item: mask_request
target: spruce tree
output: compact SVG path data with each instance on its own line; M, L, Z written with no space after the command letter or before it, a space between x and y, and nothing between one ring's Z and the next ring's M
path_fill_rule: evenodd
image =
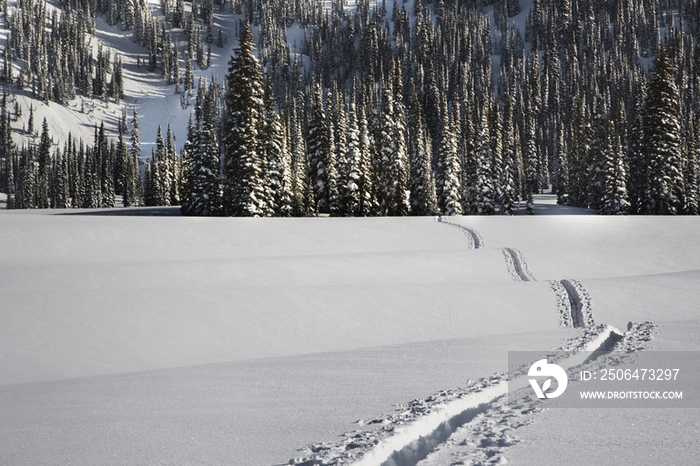
M644 127L644 151L648 166L644 202L644 212L650 214L682 214L685 202L680 145L681 130L678 106L680 97L675 81L675 69L664 47L659 45L654 62L654 72L648 86Z
M452 125L446 115L443 119L440 144L438 152L439 160L439 176L437 185L438 195L438 207L440 211L446 215L458 215L462 214L462 208L460 192L461 190L460 182L461 176L461 167L458 155L456 138L452 129Z
M270 86L266 86L265 101L265 123L262 140L268 178L267 189L268 208L267 215L282 216L290 216L292 208L291 179L291 157L288 152L286 134L282 127L280 116L274 111L274 101L272 95L272 90Z
M223 214L220 168L220 148L217 138L217 134L211 111L199 107L195 124L190 121L187 141L185 145L184 156L186 166L185 173L184 196L181 209L183 214L193 216L211 216Z
M331 190L336 183L333 179L335 162L331 148L331 134L328 125L321 92L321 88L318 84L314 86L311 114L307 129L307 135L306 139L309 157L309 181L313 187L316 206L314 210L319 213L331 213L331 200L338 195Z
M600 209L600 213L606 215L621 215L629 213L629 203L626 188L626 176L624 163L622 146L619 135L609 136L615 138L614 143L608 145L605 155L605 164L604 195Z
M428 149L430 142L426 133L424 119L413 82L409 86L409 126L411 134L408 144L408 154L410 169L410 179L409 184L411 208L411 214L421 216L434 214L438 211L434 177L432 168L431 151Z
M231 57L227 74L226 115L224 122L224 208L227 215L246 216L263 216L268 210L266 195L266 169L261 137L264 113L262 77L258 61L253 54L255 47L252 31L249 25L245 25L241 32L239 46L236 50L236 56Z

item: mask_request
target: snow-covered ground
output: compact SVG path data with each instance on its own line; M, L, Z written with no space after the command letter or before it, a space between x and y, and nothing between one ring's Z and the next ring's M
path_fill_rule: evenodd
M281 465L293 458L313 458L307 445L351 445L354 430L380 429L395 412L394 406L460 386L469 394L479 379L507 371L507 350L550 350L580 336L580 330L560 327L562 307L552 287L566 278L588 292L593 320L625 330L629 321L654 320L656 333L649 346L663 350L700 350L699 308L700 250L696 244L699 218L643 217L613 218L573 215L499 217L303 219L188 218L171 215L175 208L96 211L0 211L0 464L25 465L62 464L178 464ZM519 410L493 400L447 442L423 465L507 461L516 464L561 464L560 452L569 464L670 464L695 464L698 450L698 410ZM541 198L540 214L559 210Z

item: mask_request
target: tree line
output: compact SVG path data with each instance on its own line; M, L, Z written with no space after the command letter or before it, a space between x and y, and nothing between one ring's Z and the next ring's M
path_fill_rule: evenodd
M599 209L602 214L697 214L700 93L699 1L666 0L535 0L531 11L521 13L519 2L508 0L416 0L411 4L358 0L356 10L346 10L343 2L260 0L159 2L165 22L157 24L146 7L130 24L131 7L145 2L106 2L84 0L65 2L86 15L103 14L129 28L149 50L149 65L177 88L185 82L184 93L196 92L189 70L179 79L179 66L172 67L177 48L168 47L168 28L184 27L194 32L185 56L203 55L203 44L213 39L211 15L217 5L241 16L239 43L223 82L199 82L186 144L179 157L164 139L147 164L141 202L181 205L184 213L192 215L355 215L514 214L521 202L532 212L532 196L550 188L562 204ZM303 41L291 44L285 35L293 23L304 27ZM516 27L524 16L525 31ZM257 30L257 51L251 30Z

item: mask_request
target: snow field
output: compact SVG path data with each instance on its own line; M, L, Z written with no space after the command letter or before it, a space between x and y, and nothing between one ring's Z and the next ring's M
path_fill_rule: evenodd
M668 218L533 217L500 218L453 217L445 219L464 228L437 222L433 218L303 219L244 219L118 216L101 211L0 211L0 292L2 296L0 338L0 464L66 464L281 464L306 454L295 450L315 442L334 442L341 433L364 428L352 423L392 411L392 405L452 387L471 386L469 381L505 370L507 351L555 349L578 331L560 328L556 297L549 281L579 282L589 295L593 320L625 329L629 320L657 319L665 346L691 350L697 313L697 252L692 246L696 223ZM500 452L489 460L520 458L506 436L522 438L519 447L540 434L519 429L516 437L490 424L510 412L497 403L464 425L496 437L474 437L494 440ZM544 420L526 405L527 414L509 418L512 426ZM510 273L504 249L521 252L511 256L511 270L526 267L535 282ZM576 432L586 427L572 417L553 421ZM477 249L472 232L483 240ZM624 439L633 431L619 429ZM592 443L604 441L590 434Z
M14 215L7 212L0 226L0 234L9 240L0 245L3 262L0 288L7 306L2 313L7 325L0 330L4 369L0 381L7 384L219 362L444 339L557 329L555 302L546 282L525 286L511 281L500 250L469 250L461 231L436 224L432 219L341 219L210 219L144 218L59 215Z

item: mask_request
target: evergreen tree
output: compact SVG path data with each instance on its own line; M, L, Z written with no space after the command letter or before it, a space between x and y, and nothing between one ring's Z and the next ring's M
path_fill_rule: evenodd
M615 136L615 140L614 144L610 145L605 154L605 168L604 195L601 206L600 213L606 215L620 215L629 213L629 203L626 188L626 176L624 163L622 146L619 135Z
M313 189L310 184L308 176L309 171L306 145L298 119L296 109L296 103L292 103L292 112L290 116L288 124L290 136L291 169L292 173L292 215L299 217L311 214L312 206L316 204L313 201Z
M331 201L337 197L337 192L333 192L335 169L334 171L335 162L331 148L331 135L324 108L320 85L314 86L311 114L307 129L307 135L306 139L309 157L309 180L314 189L314 197L316 205L314 210L319 213L331 213Z
M456 138L453 132L451 124L445 115L443 122L441 133L441 140L438 153L439 159L439 177L437 182L438 198L438 207L440 211L446 215L458 215L462 214L462 207L460 195L461 188L460 184L461 174L461 167L458 155Z
M411 128L411 134L408 145L408 154L410 169L410 178L411 214L421 216L435 214L438 210L432 166L431 152L428 148L430 144L425 130L425 126L420 104L412 81L409 87L409 128Z
M267 86L265 96L265 124L263 132L263 148L266 159L268 178L268 208L267 215L284 216L290 216L292 211L291 170L291 157L288 151L286 134L282 127L280 116L275 112L271 86Z
M686 191L685 201L686 199L685 213L689 215L698 215L700 212L699 200L700 192L698 177L699 176L698 153L700 150L698 138L698 122L697 118L693 118L690 126L690 130L687 153L684 169L684 176Z
M227 113L224 123L224 209L228 215L247 216L262 216L269 211L266 196L266 165L260 136L264 115L262 77L259 64L253 53L255 47L252 31L249 25L245 25L240 35L239 47L236 51L236 56L231 58L227 75L227 84L226 105Z
M644 212L650 214L682 214L685 202L680 145L680 125L678 108L679 94L675 81L675 72L674 67L664 47L659 46L654 61L654 73L648 85L645 117L644 122L644 143L645 157L648 164L644 206Z
M184 215L199 216L208 216L219 215L223 214L220 166L220 148L217 138L217 134L211 111L198 107L196 112L197 116L194 127L190 118L187 142L183 154L185 165L185 173L184 196L181 209Z

